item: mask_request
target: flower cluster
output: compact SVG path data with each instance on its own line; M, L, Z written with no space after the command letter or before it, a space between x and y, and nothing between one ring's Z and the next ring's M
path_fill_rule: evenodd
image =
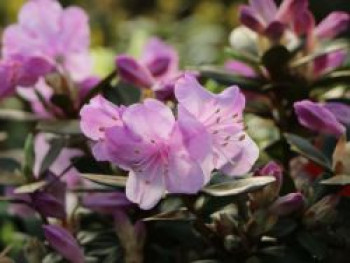
M237 87L230 87L217 96L204 89L192 75L185 75L175 83L175 96L178 102L176 119L171 109L161 102L154 99L146 99L143 103L132 105L128 107L117 107L99 95L81 109L81 127L85 135L94 141L93 150L94 156L99 160L107 160L130 172L126 187L126 193L129 199L138 204L144 209L153 208L165 193L197 193L210 179L211 171L216 168L231 176L242 175L248 172L258 157L259 150L256 145L245 132L242 115L245 104L244 97Z

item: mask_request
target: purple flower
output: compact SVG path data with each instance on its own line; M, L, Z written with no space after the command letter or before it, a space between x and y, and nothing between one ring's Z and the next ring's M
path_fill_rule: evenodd
M77 242L70 232L63 228L57 225L44 225L43 227L45 238L49 242L50 246L66 259L71 262L78 263L83 263L85 262L83 253Z
M297 18L303 11L307 9L308 4L306 0L284 0L278 9L273 0L250 0L249 5L245 5L241 6L240 13L240 21L246 26L257 33L262 34L273 40L278 40L283 34L287 26L294 24Z
M242 62L237 60L230 60L226 62L224 66L226 70L235 74L249 78L253 78L257 76L257 74L254 69L245 63Z
M88 208L94 211L101 213L110 214L114 214L115 212L128 207L132 206L132 204L126 197L124 193L118 192L112 192L110 193L97 193L88 195L83 198L83 205Z
M257 171L256 176L272 176L276 178L276 180L274 184L275 186L274 192L278 194L282 185L283 181L283 169L280 165L273 161L271 161Z
M105 133L106 129L115 126L123 126L122 116L124 109L123 107L118 107L102 97L101 95L98 95L82 108L80 112L81 120L81 129L86 136L91 139L94 143L92 151L96 159L100 161L105 161L109 159L106 152Z
M151 89L155 92L157 97L162 100L166 100L172 98L175 81L182 73L179 70L179 61L177 53L173 48L156 38L151 38L145 46L141 58L137 60L130 56L126 55L119 55L116 59L116 63L119 75L125 82L129 83L141 88Z
M303 100L294 104L294 108L298 118L300 124L306 127L311 130L330 134L334 135L338 137L345 133L345 127L338 121L335 115L322 104L312 102L308 100Z
M11 25L5 29L3 36L3 44L2 53L5 60L17 59L19 57L26 59L42 59L61 70L62 69L69 72L74 80L81 80L89 76L91 72L91 59L88 52L90 37L88 18L84 11L77 7L71 7L64 9L60 6L59 2L54 0L37 0L26 2L18 14L18 23ZM41 67L24 67L33 71ZM37 60L36 65L40 62Z
M257 146L246 133L242 119L243 110L245 106L245 99L238 87L234 86L228 88L218 95L212 94L200 85L194 77L189 75L186 75L176 83L175 94L179 104L178 109L179 121L180 125L187 137L191 138L200 135L203 137L203 130L208 134L213 150L210 167L218 169L229 175L241 175L249 171L259 156L259 150ZM199 121L202 125L191 125Z
M313 72L314 77L318 77L320 76L328 73L343 65L347 57L347 52L343 50L338 50L323 55L316 58L313 62Z
M65 206L62 202L52 195L48 193L40 191L37 191L30 195L32 207L42 215L46 217L52 217L61 219L65 219L66 217Z
M269 209L270 212L276 215L281 216L285 216L297 211L303 208L304 206L304 198L302 194L300 193L291 193L284 196L280 197L273 203Z
M328 102L323 106L327 109L336 117L338 121L347 126L350 125L350 106L346 104L335 102Z
M343 12L339 11L335 11L335 12L330 13L325 19L321 21L315 29L315 33L318 38L323 39L332 39L347 29L350 25L350 14Z
M124 169L129 171L129 176L126 187L126 194L129 199L135 203L139 204L142 209L149 209L155 206L165 193L166 190L170 193L187 193L191 194L199 191L206 181L205 176L200 164L201 159L197 159L198 156L191 156L188 147L200 149L205 152L199 153L203 156L210 153L210 148L206 149L201 145L207 145L206 141L202 141L202 137L193 138L185 143L184 139L173 114L169 108L159 101L152 99L146 99L143 104L136 104L129 107L125 110L122 116L123 126L114 126L105 130L106 142L109 159Z

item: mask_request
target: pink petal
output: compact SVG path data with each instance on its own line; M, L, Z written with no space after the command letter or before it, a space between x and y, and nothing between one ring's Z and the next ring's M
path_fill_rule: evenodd
M346 30L349 27L350 23L350 16L349 14L344 12L337 11L330 14L323 20L321 22L316 28L316 32L315 30L316 35L320 38L324 38L331 39L335 37L339 34Z
M71 52L85 52L89 48L90 42L90 37L89 20L87 15L83 9L76 7L69 7L62 12L61 18L60 25L62 29L59 36L62 50L63 54L66 48Z
M10 96L14 94L15 94L15 88L17 84L16 73L15 65L11 62L7 62L4 61L0 62L0 99Z
M249 66L246 64L240 61L234 60L230 60L226 62L224 66L226 70L227 70L235 74L250 78L253 78L257 76L257 74L254 69Z
M160 201L162 197L165 192L165 187L162 174L163 170L162 171L163 167L157 164L152 164L146 169L141 173L135 174L134 172L130 172L127 182L126 189L126 194L129 200L139 205L141 209L147 210L152 208Z
M139 63L133 58L131 56L123 55L119 55L116 59L116 63L118 71L119 76L123 79L122 80L128 83L132 84L141 88L149 88L153 85L154 81L149 70Z
M242 24L252 30L258 33L262 33L264 31L265 25L261 18L258 15L251 7L247 6L241 6L239 12L239 19Z
M157 38L151 38L145 46L141 60L142 63L146 65L154 77L159 78L163 78L173 74L178 71L179 58L177 53L175 49L169 45Z
M122 124L121 118L122 110L118 107L104 98L100 94L94 98L90 100L89 104L86 105L81 109L80 114L81 119L80 126L84 134L91 139L97 141L105 138L105 130L110 127L117 126L121 126Z
M223 154L219 155L218 165L218 169L222 171L227 175L234 176L239 175L243 175L250 171L252 167L258 158L259 156L259 149L255 142L247 135L246 135L244 139L240 143L232 144L228 144L227 148L222 149Z
M285 30L285 25L278 21L272 21L265 30L264 34L270 39L277 41L278 40L281 38Z
M157 138L168 138L174 127L175 123L175 118L169 107L162 103L156 100L152 99L146 99L143 104L135 104L129 107L124 113L122 118L125 123L133 132L144 140L148 142L152 139Z
M279 8L279 9L275 18L280 21L286 23L291 23L303 12L308 9L308 0L284 0Z
M211 94L201 86L195 78L190 75L186 74L176 82L175 87L175 94L176 98L180 104L184 107L192 114L196 117L200 116L201 113L203 113L203 105L207 102L211 100L212 98Z
M341 66L345 61L347 57L347 52L343 50L336 50L338 51L331 52L327 54L317 57L314 61L314 73L316 77L330 72Z
M275 0L250 0L249 2L252 9L257 14L261 17L266 24L270 23L271 21L275 16L277 12L277 7L274 1Z

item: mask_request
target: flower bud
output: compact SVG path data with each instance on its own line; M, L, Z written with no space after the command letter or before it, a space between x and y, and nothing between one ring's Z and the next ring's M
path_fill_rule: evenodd
M141 88L149 88L153 85L154 81L152 76L148 69L142 65L138 63L135 59L129 56L125 55L121 55L116 58L116 63L118 70L119 75L123 81L134 85Z
M300 124L311 130L330 134L334 135L338 137L342 135L345 131L345 127L339 122L332 112L320 104L306 100L294 103L294 108L298 118Z
M84 263L84 256L82 251L77 242L71 234L65 229L59 226L55 225L44 225L43 227L46 240L49 242L50 246L66 259L71 262L78 263Z
M88 208L99 213L112 214L120 209L132 206L132 204L126 197L124 193L118 192L114 192L112 193L98 193L89 195L84 197L83 201L83 205Z
M270 208L270 212L278 216L285 216L293 213L301 209L304 205L304 198L302 194L300 193L291 193L281 197L280 197L274 202Z
M36 192L31 195L33 208L39 212L42 215L46 217L52 217L62 219L66 218L66 214L64 204L60 202L60 201L50 194L43 192Z

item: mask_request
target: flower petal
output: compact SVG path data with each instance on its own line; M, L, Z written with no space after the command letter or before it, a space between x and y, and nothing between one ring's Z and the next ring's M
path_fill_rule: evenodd
M55 225L44 225L43 227L46 240L49 242L50 246L54 249L66 259L71 262L78 263L83 263L85 262L83 253L77 242L71 234L65 229L59 226Z
M165 192L165 186L163 176L161 176L163 172L163 167L156 164L150 164L147 169L146 169L140 173L134 174L136 173L130 171L126 186L126 194L129 200L139 205L141 209L147 210L153 208L160 200Z
M122 79L122 80L126 82L134 85L141 88L149 88L153 85L154 81L154 80L152 76L148 69L142 65L132 57L131 56L123 55L119 55L116 59L116 63L119 75Z
M316 36L320 38L324 38L331 39L335 37L339 34L346 30L349 27L350 23L350 16L348 13L344 12L337 11L331 13L323 20L321 22L316 28L315 31Z

